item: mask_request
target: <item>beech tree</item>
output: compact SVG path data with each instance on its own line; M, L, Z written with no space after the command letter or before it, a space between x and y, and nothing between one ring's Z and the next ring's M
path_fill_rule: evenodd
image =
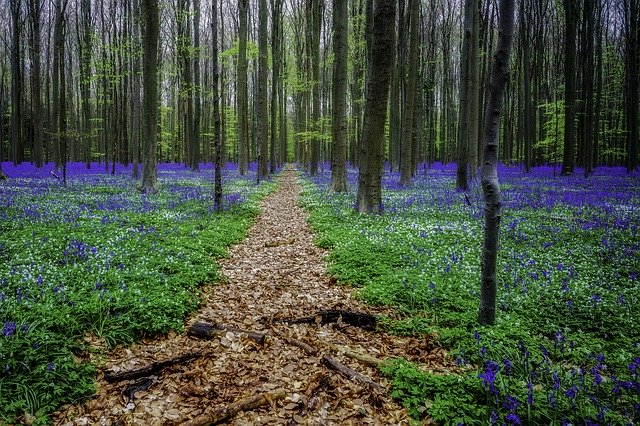
M156 144L158 115L157 111L158 99L157 85L158 65L159 14L158 0L141 0L143 24L143 50L144 54L143 61L143 124L143 152L142 159L143 163L142 180L139 190L143 193L157 193L157 171Z
M373 14L369 65L367 75L365 107L364 106L363 139L360 155L361 162L358 178L357 203L357 212L382 214L381 190L384 159L384 130L387 113L387 109L395 36L395 0L377 0Z
M484 239L483 243L480 305L478 319L481 324L493 324L495 320L495 312L497 285L497 256L502 203L497 171L498 159L498 139L503 103L503 94L509 75L509 64L514 28L514 0L500 0L499 15L498 41L493 59L489 85L489 96L485 112L485 117L482 158L481 181L484 197Z
M333 142L331 170L332 174L332 182L331 187L334 192L347 192L347 172L346 168L347 146L347 121L346 117L347 101L347 81L348 43L348 16L347 3L342 0L333 0L333 46L334 60L332 94L333 107L332 112L332 132Z

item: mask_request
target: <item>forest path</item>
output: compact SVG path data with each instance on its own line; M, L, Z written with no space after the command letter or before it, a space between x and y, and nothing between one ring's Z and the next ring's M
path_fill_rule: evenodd
M389 382L380 376L376 368L336 352L337 345L380 359L399 356L436 365L441 363L443 352L432 341L397 337L356 327L339 322L330 324L288 324L278 319L312 316L320 310L335 309L375 314L383 311L360 303L352 297L353 289L335 284L326 273L325 251L314 245L314 236L307 223L307 213L298 206L300 190L295 171L288 169L279 177L279 189L263 200L260 213L244 241L230 249L230 257L221 261L222 282L206 286L203 290L201 310L188 320L185 329L197 322L215 323L266 334L265 344L261 345L250 340L246 334L221 333L209 341L176 334L145 340L128 347L119 347L105 355L104 370L99 372L97 395L82 405L69 406L55 415L54 423L58 425L98 424L107 425L137 424L142 425L181 424L242 399L269 391L284 390L285 398L257 409L242 411L227 421L235 425L356 424L408 424L406 412L388 397ZM134 381L106 383L104 373L135 369L162 360L202 350L204 356L166 368L142 383L150 386L131 395L125 391ZM322 364L323 355L327 355L385 387L380 389L344 377ZM308 354L291 340L301 341L318 350L317 354Z

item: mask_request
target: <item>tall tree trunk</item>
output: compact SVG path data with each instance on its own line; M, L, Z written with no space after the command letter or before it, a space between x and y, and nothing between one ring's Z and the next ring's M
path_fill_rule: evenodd
M92 22L91 5L90 0L82 0L80 6L81 24L78 24L79 28L78 45L79 49L80 71L80 86L82 121L82 146L83 158L87 169L90 168L92 144L91 131L90 81L91 75L91 55L92 45L91 40L92 36L91 31Z
M23 161L24 147L22 107L23 103L22 96L22 64L20 44L21 22L21 0L11 0L10 5L12 34L11 39L11 135L11 160L15 166Z
M347 73L348 51L348 17L347 2L343 0L333 0L333 47L334 61L332 95L332 133L333 143L331 172L332 176L331 188L335 192L347 192L346 158L347 150L347 122L346 118L347 98Z
M159 12L158 0L142 0L141 3L144 28L143 35L143 140L143 159L142 181L139 190L143 193L157 193L157 174L156 145L158 118L157 108L158 104L158 91L157 87L158 67Z
M258 37L259 41L258 70L258 76L257 123L258 127L257 131L258 153L258 169L257 178L258 182L269 177L268 166L268 107L267 102L268 92L268 66L267 62L268 52L268 38L267 29L268 23L267 4L267 0L259 0L259 28Z
M41 67L40 38L41 12L42 4L41 0L29 0L30 38L30 42L31 74L31 121L33 136L33 161L37 168L43 167L43 131L42 108L41 85Z
M212 43L212 95L213 109L215 154L214 165L214 209L217 213L223 209L222 201L222 151L220 121L220 103L218 86L219 86L218 46L218 2L213 0L212 5L211 23Z
M514 16L514 0L500 0L498 42L494 56L490 80L489 97L485 114L483 153L481 172L481 180L484 196L485 207L484 212L484 234L480 302L478 320L480 324L493 324L495 320L495 311L497 287L497 258L501 212L502 207L500 189L497 172L498 158L498 146L501 111L503 106L503 92L509 76L509 60L513 36Z
M201 94L200 61L200 0L193 0L193 14L194 18L193 29L194 34L193 55L193 88L192 92L193 102L193 116L192 133L191 137L192 141L192 151L191 166L192 170L198 170L199 166L201 145L200 139L201 115ZM215 3L215 0L211 3Z
M638 147L639 141L638 116L640 97L640 78L638 70L640 66L640 6L638 0L625 0L625 18L626 24L625 37L626 41L625 52L625 65L626 77L628 80L625 99L627 136L626 144L627 158L627 170L631 172L638 169Z
M563 0L563 4L565 13L565 43L564 48L565 66L564 70L565 88L565 110L563 164L561 175L567 175L573 173L575 162L575 147L576 139L575 116L576 82L576 36L578 20L578 7L577 0Z
M370 49L371 53L367 78L366 100L364 109L363 142L360 156L361 160L358 182L357 205L357 211L364 213L371 213L378 214L382 213L381 190L381 183L384 160L384 131L386 119L392 61L395 42L395 0L378 0L373 15L373 19Z
M417 101L419 95L418 84L418 75L419 47L420 41L419 36L420 0L409 0L410 37L408 83L406 89L406 109L404 114L403 127L403 132L401 142L401 170L400 182L402 186L410 186L413 172L413 166L412 155L414 150L413 146L414 134L414 118Z
M239 48L237 68L237 91L238 113L238 169L241 176L247 175L248 167L248 113L247 64L246 52L248 31L247 26L248 0L238 0L239 20Z
M311 68L312 78L311 87L312 85L312 128L313 136L311 140L310 167L309 171L312 176L317 174L318 170L320 135L321 96L320 77L320 39L322 23L322 12L323 2L319 0L309 0L309 10L310 28L311 32L310 37Z
M132 177L136 179L139 177L139 164L140 160L139 156L140 146L140 117L141 113L140 90L140 79L141 69L140 58L141 54L140 37L140 33L141 19L139 1L133 0L133 24L132 33L133 37L132 42L132 72L131 81L132 85L131 96L132 124L132 135L131 139L132 151Z
M480 30L480 17L482 0L473 0L473 11L471 35L469 54L469 76L470 84L467 94L469 101L468 107L469 123L468 131L469 139L469 162L470 178L475 180L479 164L478 147L480 138L479 131L480 107L479 103L480 97L480 60L479 56Z
M272 25L271 44L273 73L271 83L271 107L270 136L270 173L274 174L277 168L279 153L277 148L279 140L278 136L279 88L280 88L281 58L280 46L281 42L281 28L282 2L279 0L271 0L272 18Z

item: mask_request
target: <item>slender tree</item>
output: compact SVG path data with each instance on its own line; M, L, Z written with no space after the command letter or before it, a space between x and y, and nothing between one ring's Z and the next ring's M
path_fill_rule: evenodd
M211 21L212 51L212 92L214 132L215 157L214 161L215 165L214 174L214 209L217 213L223 209L222 201L222 153L220 117L220 103L218 86L219 86L218 46L218 2L213 0L212 5Z
M247 74L247 60L246 56L247 46L247 37L248 31L247 26L248 0L238 0L239 22L239 49L237 65L237 72L236 76L237 82L238 125L238 171L241 176L247 175L248 167L248 103Z
M332 97L333 106L332 111L332 132L333 142L331 171L332 175L332 182L331 187L334 192L347 192L346 158L347 150L347 122L346 118L347 96L347 73L348 51L348 17L347 2L342 0L333 0L333 49L334 59Z
M142 181L139 190L143 193L157 193L157 152L156 145L158 114L157 110L158 102L158 91L157 87L158 71L159 10L158 0L141 0L141 6L144 29L143 34L143 115L143 160Z
M22 24L21 4L21 0L10 0L11 24L12 31L11 36L11 120L11 156L12 162L16 165L22 162L24 148L22 107L23 103L22 96L22 61L20 43L20 36Z
M259 0L259 29L258 33L259 45L258 68L258 95L257 116L258 168L257 179L258 182L269 177L268 164L268 115L267 94L268 73L267 56L268 58L267 29L268 23L267 4L267 0Z
M503 94L509 75L509 62L514 29L514 0L500 0L499 15L498 43L494 55L490 79L489 96L485 114L483 153L481 172L481 180L484 196L485 207L484 212L484 235L482 267L480 305L478 319L481 324L493 324L495 320L495 310L497 287L496 272L500 222L502 205L500 188L497 174L498 156L498 140L500 125L500 118L503 106Z
M358 179L357 206L357 212L378 214L382 213L381 190L381 185L384 157L384 131L387 114L387 105L389 93L391 70L393 63L393 51L395 43L395 0L377 0L373 14L369 65L367 73L366 96L364 111L363 134L362 148L360 154L361 161Z
M575 142L576 137L575 114L576 84L576 37L579 11L577 0L563 0L563 5L565 14L564 69L565 93L565 110L563 163L561 174L566 175L573 173L575 162Z
M309 39L310 47L311 71L312 101L312 122L313 136L311 141L310 164L309 171L311 175L316 175L318 171L319 152L320 144L320 126L321 104L320 67L320 43L323 1L319 0L309 0L308 20L310 21L310 35Z
M418 90L418 72L419 52L420 0L409 0L410 39L409 56L409 66L405 100L406 108L404 115L401 144L400 179L401 186L410 186L413 172L412 159L414 132L414 117L419 95Z

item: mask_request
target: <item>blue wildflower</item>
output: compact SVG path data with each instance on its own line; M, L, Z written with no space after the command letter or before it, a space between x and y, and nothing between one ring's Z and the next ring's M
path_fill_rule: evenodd
M503 406L506 410L511 411L516 411L517 409L521 404L519 400L517 398L510 395L507 395L507 396L503 403Z
M6 321L4 325L2 332L2 335L6 337L11 337L14 333L16 329L17 324L13 321Z
M507 422L507 424L514 425L518 426L521 425L521 420L519 416L517 414L513 413L508 413L505 419Z
M565 395L569 398L571 399L575 399L577 395L578 391L578 389L576 385L573 386L565 391Z

